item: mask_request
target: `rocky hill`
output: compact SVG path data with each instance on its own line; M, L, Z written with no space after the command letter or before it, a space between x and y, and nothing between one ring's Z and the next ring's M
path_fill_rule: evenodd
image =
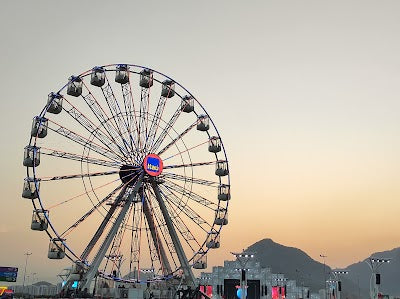
M311 288L313 292L317 292L319 290L324 288L324 281L328 278L331 271L331 268L313 259L303 251L297 248L289 247L276 243L270 239L263 239L248 247L248 251L255 253L255 257L260 263L262 267L270 267L274 273L283 273L287 278L295 280ZM356 284L351 278L342 278L342 298L357 298L359 293L362 298L367 298L368 294L368 286L362 285L361 284L359 289L357 282Z

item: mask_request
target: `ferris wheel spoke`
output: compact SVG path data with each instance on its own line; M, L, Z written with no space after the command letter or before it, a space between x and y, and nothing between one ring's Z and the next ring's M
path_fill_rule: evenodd
M196 121L187 128L175 138L162 149L157 153L157 155L161 155L165 152L179 140L189 132L197 125L197 121Z
M96 190L103 188L111 184L115 183L120 180L119 178L115 180L113 180L111 181L95 188L92 188L92 189L79 194L61 202L53 205L48 208L48 210L55 208L72 201L72 200L76 199L93 192Z
M150 229L146 221L144 221L144 228L146 236L147 243L151 265L151 269L155 269L155 263L157 263L157 261L161 264L160 260L159 262L159 257L158 252L154 245L154 243L151 236Z
M146 233L146 237L149 253L149 255L151 263L151 269L156 270L156 266L157 262L160 266L160 267L161 268L157 269L157 273L164 273L165 269L161 260L160 257L159 251L155 244L151 231L149 223L147 221L143 221L144 223L144 228ZM146 217L143 218L146 219Z
M126 119L128 126L130 135L131 133L132 135L132 131L136 131L137 133L136 144L136 148L138 148L139 144L138 142L139 138L139 133L137 119L136 113L133 96L130 81L124 84L121 84L122 93L126 115Z
M172 272L164 247L161 241L161 237L159 233L156 229L156 221L157 221L155 216L154 209L150 200L145 195L144 197L143 206L143 210L148 226L158 257L161 263L163 276ZM158 223L159 228L161 223Z
M87 105L91 110L101 124L107 127L106 131L115 144L119 147L123 148L127 153L131 152L128 146L128 142L124 139L122 134L118 130L115 125L115 120L111 121L109 117L97 100L95 96L91 92L87 85L83 81L83 84L88 92L85 96L81 95ZM122 146L121 144L122 141Z
M108 262L109 260L113 262L113 269L115 265L116 266L118 267L115 262L116 261L121 258L122 258L121 253L121 248L123 239L127 229L127 223L129 220L130 216L132 212L133 205L130 205L129 210L125 217L122 221L118 231L113 240L111 246L110 246L108 255L105 256ZM106 269L106 265L105 268L103 269Z
M181 201L179 197L171 190L167 187L163 185L164 195L164 200L171 204L173 206L180 210L182 212L193 222L206 232L208 232L212 226L204 219L197 213L191 208L187 205L181 205Z
M179 194L185 196L189 199L206 207L212 210L214 210L218 208L218 204L215 203L195 193L196 192L186 190L185 188L171 181L167 180L167 181L163 183L171 190L174 191Z
M113 161L118 162L120 161L121 157L115 154L102 146L97 144L86 138L85 138L78 134L54 122L49 120L56 127L54 128L53 128L49 126L48 128L52 131L84 147L94 151L105 157L106 157Z
M107 75L106 78L106 82L107 82L102 88L103 95L105 99L110 112L112 115L116 125L122 137L123 136L122 131L124 128L128 134L130 147L133 151L134 147L137 151L138 149L135 145L134 137L132 135L129 129L129 127L125 119L122 114L123 114L119 104L117 100L110 84Z
M82 281L82 288L89 287L92 280L98 272L98 269L111 243L119 229L122 221L123 221L132 203L135 199L137 195L138 189L142 186L143 174L141 174L137 180L135 186L128 193L124 195L124 202L122 207L119 212L119 213L112 226L108 232L107 235L101 244L90 266L88 271L83 274Z
M82 174L77 174L58 176L49 177L45 177L37 178L41 181L54 181L70 179L79 178L91 177L104 176L112 175L117 174L120 172L118 171L109 171L105 172L98 172Z
M150 150L152 143L153 143L158 130L160 121L166 104L167 98L163 96L161 96L158 102L158 104L152 120L148 134L146 137L146 142L144 147L146 151L146 152Z
M75 120L79 124L99 141L112 152L117 155L121 157L126 157L128 152L124 152L122 148L117 144L106 134L102 130L98 129L96 125L74 106L65 98L63 98L66 103L68 103L70 107L63 106L63 110ZM117 154L118 151L121 154Z
M178 230L182 237L190 248L193 251L201 247L201 245L194 236L190 230L186 225L178 213L175 216L171 218L174 223L175 226Z
M175 268L177 267L178 263L176 259L176 251L174 243L166 222L158 204L154 203L153 205L154 209L154 215L160 232L167 247L171 260L173 263ZM152 189L148 189L148 200L153 199L153 201L156 201L154 192Z
M172 241L175 249L176 254L178 258L182 269L187 281L191 285L195 285L195 278L187 259L186 255L181 244L173 223L171 219L167 208L165 204L165 199L163 199L161 191L159 186L153 181L151 184L156 199L160 208L161 213L165 222Z
M131 180L124 184L124 185L121 191L114 201L110 206L109 210L108 210L106 215L103 220L93 237L88 244L81 256L82 261L83 260L87 259L87 257L90 253L94 246L97 242L103 233L106 226L115 212L118 206L120 205L127 193L129 193L129 185L130 181L131 181L137 177L138 176L131 178ZM139 177L142 177L141 173ZM138 182L135 183L138 184Z
M152 144L150 151L150 152L154 152L159 148L161 144L164 140L170 131L181 114L182 110L180 106L175 112L166 125L161 133L158 137L156 141Z
M212 181L208 180L190 177L172 173L164 172L160 176L160 178L164 178L169 179L182 181L202 185L214 187L218 187L219 186L219 182Z
M147 246L149 251L149 255L151 264L151 269L155 269L155 264L158 262L160 265L162 271L162 266L159 251L157 245L157 240L153 236L155 233L154 227L155 225L153 223L153 228L151 228L151 224L155 221L147 219L151 217L149 217L149 208L147 203L146 205L147 199L146 195L147 191L143 189L142 198L142 203L141 205L143 213L143 223L146 239ZM144 206L147 205L147 207Z
M140 268L140 263L141 243L142 227L143 221L142 208L142 204L139 209L138 205L134 204L134 209L132 221L131 239L130 246L130 254L129 275L129 279L131 279L132 267L136 268L139 274Z
M72 160L80 162L85 162L89 164L91 164L103 166L113 168L120 168L121 164L120 162L116 162L112 161L99 159L87 156L86 157L84 156L71 153L49 148L41 147L41 154L54 157Z
M179 155L183 155L181 154L188 152L205 144L209 142L208 140L205 141L200 143L196 145L189 148L186 147L186 149L182 151L178 150L179 151L175 154L164 159L162 160L165 161L166 161L170 159Z
M85 220L96 210L101 206L108 200L125 185L122 184L116 188L100 201L87 212L72 225L65 230L61 235L61 237L65 237L66 236L81 223Z
M139 144L139 148L143 148L143 144L145 143L145 139L148 133L148 120L149 116L148 112L149 106L150 91L150 87L146 88L147 87L142 87L141 90L140 112L139 123L139 135L138 140Z
M183 168L190 167L201 166L212 165L217 163L217 161L210 161L208 162L201 162L185 164L171 165L164 166L164 169L170 169Z

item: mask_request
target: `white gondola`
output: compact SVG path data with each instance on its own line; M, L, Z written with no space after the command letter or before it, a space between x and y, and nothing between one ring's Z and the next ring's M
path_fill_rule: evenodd
M43 138L47 136L48 121L46 118L42 117L36 116L33 120L31 132L31 136L34 137Z
M69 81L67 89L67 94L72 96L77 97L81 95L82 93L82 87L83 83L81 78L77 76L71 76L69 79Z
M175 83L171 80L166 80L162 82L162 86L161 95L163 97L170 98L174 96L175 94Z
M210 231L208 234L206 243L206 247L212 249L221 247L220 246L220 236L217 231Z
M228 217L227 210L223 208L220 208L216 210L214 224L219 225L227 225L228 223Z
M210 136L208 147L209 152L216 153L221 151L221 139L219 137L215 136L211 137Z
M46 210L34 210L32 216L31 229L37 231L43 231L47 229L48 227L48 219L47 221L48 215L48 211Z
M59 114L62 110L62 102L63 100L61 95L57 93L52 92L48 95L47 108L47 112L54 114Z
M206 269L207 267L207 257L204 253L200 253L200 252L196 254L193 260L194 260L193 267L195 269Z
M140 83L139 81L140 86L146 88L150 88L153 84L153 71L152 71L148 69L145 69L140 72Z
M64 239L54 238L49 242L48 257L50 259L63 259L65 256L65 246L63 242L66 240Z
M124 64L119 64L121 65L117 65L116 68L115 82L122 84L125 84L129 82L129 69L128 65Z
M39 181L34 179L35 178L27 177L24 181L22 196L24 198L30 199L34 199L38 198L39 185L40 183Z
M105 83L105 70L101 67L94 67L92 70L90 83L95 86L100 87L104 85Z
M209 117L206 115L200 115L198 116L197 125L197 130L201 131L205 131L209 130Z
M231 196L230 195L230 185L221 184L218 189L218 200L225 201L226 201L230 200Z
M194 98L190 96L187 95L183 97L181 103L181 111L185 112L186 113L190 113L194 111Z
M23 165L27 167L37 167L40 163L40 148L35 146L26 146L24 149L24 154Z
M229 174L228 164L227 161L217 161L216 166L215 174L218 176L225 176Z

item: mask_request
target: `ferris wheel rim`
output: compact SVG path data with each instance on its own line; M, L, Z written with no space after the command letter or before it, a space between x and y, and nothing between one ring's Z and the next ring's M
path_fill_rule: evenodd
M202 105L193 94L182 85L170 77L156 70L150 68L137 65L129 64L128 66L136 67L143 69L148 69L166 78L171 80L181 88L195 100L197 104L208 117L213 127L221 141L221 145L225 159L227 163L229 162L227 158L226 151L222 139L216 126L214 122L211 117ZM53 225L51 220L46 216L50 226L51 230L57 238L62 239L62 234L60 235L57 231ZM80 260L79 256L76 255L72 249L70 249L67 242L63 242L67 250L77 259L82 262L86 262L87 261ZM30 145L36 146L38 137L31 137L29 144ZM47 106L46 104L39 116L40 117L44 118L47 112ZM40 191L38 191L38 199L40 207L45 210L40 194ZM92 70L89 70L77 76L83 78L89 75ZM36 181L37 176L36 171L36 166L33 166L33 177ZM68 82L56 93L61 93L68 85L69 81ZM220 227L216 231L219 235L223 225L215 225ZM104 67L116 66L119 64L112 64L101 66ZM35 209L37 207L35 202L32 198L32 203ZM228 174L227 180L230 187L230 175ZM51 237L52 235L46 228L46 233ZM207 253L210 248L208 248L204 251L203 255ZM229 199L226 203L226 209L228 209ZM29 169L27 169L27 177L29 177ZM74 263L76 260L68 256ZM204 241L201 247L204 247L206 241ZM198 116L197 110L193 112ZM218 200L218 208L220 205L220 200ZM208 131L207 133L208 137L211 137ZM183 96L177 95L182 99ZM215 154L216 160L218 156ZM189 260L193 260L194 256ZM193 178L193 172L192 174L192 180ZM220 185L221 181L219 177ZM212 227L214 227L214 223ZM160 81L157 82L161 83Z

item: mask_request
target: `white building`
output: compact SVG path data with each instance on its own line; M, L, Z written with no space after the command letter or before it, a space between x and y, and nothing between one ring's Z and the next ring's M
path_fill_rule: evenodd
M45 285L39 285L41 286L33 285L27 285L23 287L22 285L17 285L8 287L14 291L14 293L27 294L35 296L54 296L58 294L60 290L60 286L50 285L49 286Z
M262 268L258 262L251 259L247 262L245 269L248 289L247 294L247 299L263 299L280 298L294 299L305 298L320 299L319 294L310 294L309 288L304 286L297 286L295 280L288 280L283 274L273 273L270 268ZM240 288L240 280L242 273L241 266L238 261L224 261L224 266L213 267L211 273L202 272L199 281L200 285L209 287L203 289L208 290L208 293L212 292L213 299L237 299L237 289Z

